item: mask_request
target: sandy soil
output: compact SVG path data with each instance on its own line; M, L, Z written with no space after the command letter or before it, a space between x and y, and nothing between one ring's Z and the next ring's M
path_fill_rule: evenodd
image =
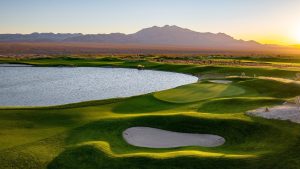
M226 80L209 80L209 82L223 84L227 84L232 83L232 81Z
M252 110L245 113L252 116L257 116L262 117L267 119L271 119L286 120L297 123L300 123L300 109L297 105L288 103L289 104L280 105L269 108L268 107L269 111L266 111L266 108L261 108L254 110Z
M134 127L126 129L123 133L123 137L127 143L131 144L132 145L140 147L157 148L170 148L188 146L214 147L219 146L225 143L225 139L222 137L216 135L206 134L195 134L185 133L173 132L154 128L144 127Z

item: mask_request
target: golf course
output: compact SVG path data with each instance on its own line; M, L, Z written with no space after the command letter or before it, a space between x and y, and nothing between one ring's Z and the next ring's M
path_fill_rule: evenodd
M248 111L263 108L263 110L286 103L293 104L294 98L300 95L300 84L295 79L297 74L300 70L300 60L279 58L225 58L219 57L213 58L192 58L194 63L186 62L187 58L172 58L157 56L141 57L137 59L130 59L123 57L99 57L91 58L69 57L64 56L52 58L25 58L21 59L5 58L0 58L0 64L17 64L30 65L41 68L46 67L55 67L59 69L66 67L98 67L142 69L138 71L152 70L181 73L194 76L199 78L198 82L184 85L174 88L135 96L86 101L61 105L41 106L0 106L0 169L7 169L296 169L300 168L300 124L287 120L271 119L248 115ZM223 64L202 64L202 59L207 63L214 62Z

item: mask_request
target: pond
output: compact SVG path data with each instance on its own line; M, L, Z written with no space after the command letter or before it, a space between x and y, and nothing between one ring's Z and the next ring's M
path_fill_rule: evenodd
M177 73L148 70L142 70L119 68L107 68L85 67L38 67L7 64L0 64L0 106L39 106L58 105L85 101L134 96L172 88L183 85L197 82L198 78L193 76Z

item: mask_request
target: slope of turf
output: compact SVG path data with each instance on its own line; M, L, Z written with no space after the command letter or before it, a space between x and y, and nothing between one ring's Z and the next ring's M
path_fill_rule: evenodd
M257 107L269 106L279 104L284 102L284 101L279 99L261 98L234 98L230 98L228 99L218 99L202 103L198 110L199 112L216 113L242 113L247 111L252 110Z
M126 102L121 102L118 104L113 108L113 112L118 113L139 113L158 112L164 110L169 110L175 107L178 107L178 105L170 103L165 102L155 99L151 93L150 95L146 95L142 96L129 98Z
M123 168L134 169L154 169L158 168L169 169L255 169L298 169L300 165L300 125L284 121L268 120L244 115L244 111L270 105L279 104L300 94L300 86L294 83L286 83L272 80L253 78L232 78L233 84L217 84L206 82L192 84L160 92L128 98L93 101L59 106L39 107L22 107L0 108L0 168L7 169L99 169L119 169ZM122 131L133 126L141 126L158 128L166 130L191 133L216 134L227 139L224 145L212 148L202 147L186 147L158 149L135 147L126 143L122 137ZM153 69L183 72L188 73L201 73L210 72L236 75L240 71L247 70L249 74L260 72L278 77L290 77L296 71L275 69L227 67L213 67L190 65L181 65L163 64L145 61L129 62L108 59L88 60L59 58L62 60L41 59L21 61L34 64L53 65L81 65L91 66L108 65L134 67L138 64L143 63Z
M281 98L287 98L295 96L300 95L300 91L299 84L293 83L285 83L277 81L272 80L256 79L248 79L250 80L242 81L239 84L245 87L254 88L252 89L256 90L259 95L266 96Z

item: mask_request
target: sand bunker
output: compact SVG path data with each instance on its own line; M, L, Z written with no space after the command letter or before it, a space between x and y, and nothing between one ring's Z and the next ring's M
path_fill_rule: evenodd
M227 84L232 83L232 81L226 80L209 80L209 82L223 84Z
M206 134L195 134L185 133L173 132L154 128L144 127L134 127L126 129L123 133L123 137L126 141L128 143L132 145L140 147L157 148L170 148L188 146L214 147L219 146L225 143L225 139L222 137L216 135Z
M266 108L261 108L254 110L253 110L246 112L246 114L254 116L257 116L269 119L288 120L292 122L299 123L300 123L300 111L299 107L294 104L285 104L283 105L276 106L269 108L266 112Z

